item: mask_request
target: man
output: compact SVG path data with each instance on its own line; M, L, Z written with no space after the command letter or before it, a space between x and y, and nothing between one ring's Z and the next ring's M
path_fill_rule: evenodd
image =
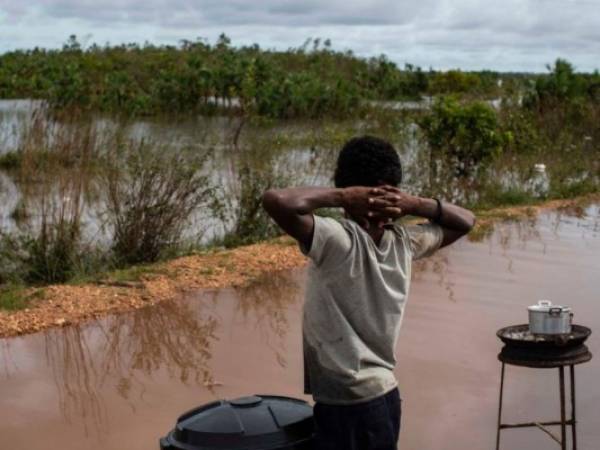
M339 154L334 179L336 188L307 187L269 190L262 195L264 208L282 229L298 241L301 249L311 260L309 271L303 319L303 334L306 393L312 393L315 402L314 413L317 449L322 450L396 450L400 426L401 404L394 372L396 344L409 289L412 261L431 254L441 247L451 244L472 229L475 219L470 211L445 202L409 195L398 188L402 178L402 167L397 153L391 144L375 137L365 136L348 141ZM346 218L339 220L317 216L312 212L323 207L342 207ZM406 214L428 219L428 223L408 225L393 222Z

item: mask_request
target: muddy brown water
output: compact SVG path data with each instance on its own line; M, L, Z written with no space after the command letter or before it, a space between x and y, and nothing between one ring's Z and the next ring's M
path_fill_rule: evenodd
M218 398L229 398L255 393L271 393L302 397L300 320L305 273L303 269L269 276L247 288L198 293L174 302L89 323L0 341L0 447L13 450L61 449L158 449L158 438L169 431L179 413ZM403 398L401 449L440 450L490 449L494 447L500 367L496 357L501 345L494 332L504 325L527 322L526 307L542 297L574 307L575 321L595 330L588 343L593 353L600 348L600 208L592 208L548 213L536 219L498 225L491 235L477 242L461 241L417 267L399 344L397 373ZM558 371L507 367L504 421L553 420L559 418ZM600 356L576 368L580 450L597 450L600 444ZM539 450L557 447L538 429L504 430L501 448Z

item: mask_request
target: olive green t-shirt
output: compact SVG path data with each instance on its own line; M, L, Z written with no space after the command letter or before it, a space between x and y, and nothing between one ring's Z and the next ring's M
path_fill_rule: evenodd
M395 349L410 285L412 261L431 254L440 247L443 235L441 226L431 223L412 225L395 224L386 228L379 245L354 221L344 219L340 220L314 216L314 232L310 250L300 248L310 258L303 318L303 337L305 376L305 392L312 394L315 401L328 404L351 404L367 401L388 392L398 386L393 371L396 362Z

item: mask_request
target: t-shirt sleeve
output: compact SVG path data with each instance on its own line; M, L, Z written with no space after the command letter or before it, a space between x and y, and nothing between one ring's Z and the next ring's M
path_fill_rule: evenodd
M314 228L312 242L309 249L300 244L300 250L313 261L315 265L320 266L341 261L347 254L351 247L351 240L347 232L340 222L332 218L327 218L314 215Z
M440 248L443 238L443 231L441 225L429 222L425 223L412 225L407 225L405 228L408 234L412 255L412 259L415 260L432 255L437 250Z

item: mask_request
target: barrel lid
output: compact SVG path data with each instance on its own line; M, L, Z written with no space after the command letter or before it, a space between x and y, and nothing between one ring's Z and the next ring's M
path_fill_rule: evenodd
M302 400L278 396L255 395L231 400L222 400L205 405L185 413L178 419L175 427L160 443L162 450L186 449L203 450L227 449L232 450L242 449L247 450L276 448L310 439L313 434L312 407Z

